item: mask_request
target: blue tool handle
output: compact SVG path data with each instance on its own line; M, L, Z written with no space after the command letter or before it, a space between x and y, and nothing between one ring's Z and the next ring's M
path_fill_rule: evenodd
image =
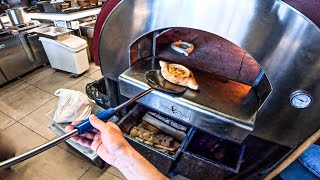
M74 127L74 128L78 130L78 135L81 135L87 132L90 132L93 128L93 127L90 123L89 118L88 118L84 120L79 124ZM113 116L115 112L114 108L108 108L110 109L101 112L97 114L96 113L97 118L101 119L102 121L106 122Z

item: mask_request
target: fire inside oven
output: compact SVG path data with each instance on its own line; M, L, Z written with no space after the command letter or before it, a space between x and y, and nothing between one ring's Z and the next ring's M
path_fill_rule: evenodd
M252 130L256 114L263 102L271 91L271 86L259 65L251 56L242 49L230 42L214 34L190 28L169 28L149 33L141 37L130 45L130 68L119 76L120 93L124 96L129 98L138 93L141 87L148 83L143 74L150 69L160 69L159 60L181 64L191 69L200 87L197 91L189 89L181 95L174 95L160 92L156 95L150 94L138 101L140 105L138 105L118 123L125 135L135 148L150 156L152 162L157 164L171 164L181 151L185 151L184 158L190 158L195 157L218 164L233 173L238 171L245 148L239 144ZM194 44L194 50L187 56L172 49L171 44L179 40ZM152 151L146 153L137 143L164 155L165 159L154 158ZM190 109L186 108L185 102L189 102ZM170 166L163 166L159 165L158 168L165 168ZM159 169L166 173L169 169ZM210 121L216 121L213 125Z

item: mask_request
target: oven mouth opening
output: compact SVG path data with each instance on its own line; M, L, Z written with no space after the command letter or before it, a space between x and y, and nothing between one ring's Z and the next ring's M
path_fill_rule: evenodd
M132 65L136 62L143 59L156 59L183 65L195 71L199 74L203 73L207 78L209 83L211 77L220 79L222 81L233 81L241 84L241 89L243 89L243 94L248 94L249 91L255 91L256 94L259 100L257 112L271 92L272 88L270 81L257 61L253 57L240 47L224 38L211 33L196 29L180 27L172 27L151 32L142 36L133 42L130 46L130 64ZM187 56L180 52L175 51L171 46L173 42L177 42L179 41L190 43L194 46L194 50Z

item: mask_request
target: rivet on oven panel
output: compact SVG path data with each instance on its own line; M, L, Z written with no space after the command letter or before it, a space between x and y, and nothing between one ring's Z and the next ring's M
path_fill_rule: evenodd
M311 103L312 101L312 97L308 94L302 91L297 91L293 93L292 93L290 97L290 102L293 107L298 108L304 108L308 107Z

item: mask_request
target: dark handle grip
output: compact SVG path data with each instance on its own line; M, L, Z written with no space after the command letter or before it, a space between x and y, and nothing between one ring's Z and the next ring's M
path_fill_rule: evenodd
M81 135L87 132L90 132L93 128L93 127L90 123L89 118L88 118L84 120L79 124L74 127L74 128L78 130L78 135ZM101 112L97 114L96 113L97 118L98 118L103 121L106 122L114 115L115 111L113 108L108 108L110 109Z

